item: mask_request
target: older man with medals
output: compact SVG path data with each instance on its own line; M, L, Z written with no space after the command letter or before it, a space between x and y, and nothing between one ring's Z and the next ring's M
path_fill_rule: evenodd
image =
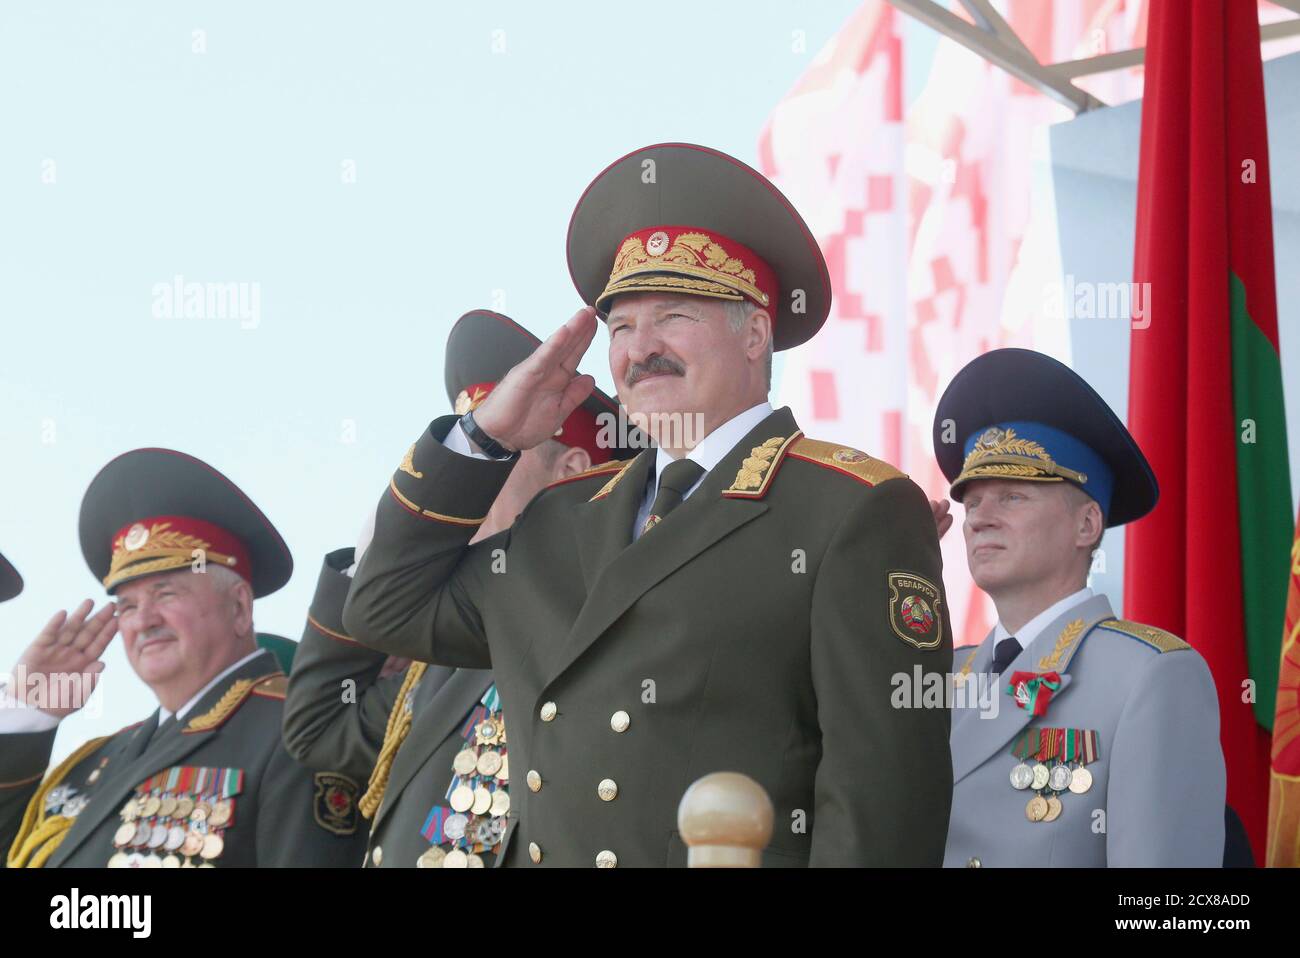
M386 656L350 640L340 618L350 582L352 548L327 555L291 676L285 711L284 738L290 752L309 767L337 767L371 782L359 805L363 816L372 821L366 867L490 867L501 864L518 812L512 812L510 758L505 717L491 671L413 663L402 673L385 678ZM601 414L616 416L618 403L595 388L570 415L554 437L525 452L470 542L478 541L508 527L533 496L550 485L561 484L590 470L614 472L633 450L602 447L597 441ZM478 309L462 316L450 333L446 346L445 385L457 415L477 409L504 375L541 345L536 337L504 315ZM338 690L351 681L355 694L345 699Z
M253 631L253 600L278 590L290 577L293 562L286 545L261 511L227 478L196 458L167 449L139 449L112 460L92 481L83 499L80 520L82 553L95 576L116 601L92 615L89 599L71 613L57 613L18 660L9 708L0 709L0 835L9 867L91 867L344 866L359 863L365 845L356 810L357 783L334 770L310 773L295 763L281 744L279 732L292 642ZM54 769L46 771L59 721L84 706L104 667L100 657L120 628L131 667L157 697L158 706L144 721L82 745Z
M1218 866L1223 862L1225 778L1214 683L1204 659L1186 643L1160 628L1116 618L1108 600L1087 587L1093 552L1105 529L1140 519L1157 503L1157 482L1144 456L1115 414L1082 378L1056 360L1025 349L1001 349L980 356L958 373L939 402L934 423L935 454L965 512L963 528L971 576L994 601L999 622L980 645L958 653L958 687L952 727L954 793L944 865L961 867L1126 866Z

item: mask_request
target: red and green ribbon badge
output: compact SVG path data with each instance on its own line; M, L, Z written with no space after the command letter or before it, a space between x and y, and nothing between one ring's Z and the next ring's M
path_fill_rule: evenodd
M1061 679L1057 672L1038 673L1022 671L1012 673L1006 692L1014 698L1018 707L1029 710L1036 717L1045 715L1053 693L1061 687Z

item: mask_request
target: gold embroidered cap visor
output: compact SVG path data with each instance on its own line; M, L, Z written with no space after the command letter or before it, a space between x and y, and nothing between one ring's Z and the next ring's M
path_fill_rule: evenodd
M1073 370L1051 357L1029 350L1007 347L978 356L957 373L938 402L933 427L934 452L941 469L952 484L951 496L961 502L967 483L979 479L1007 479L1027 481L1069 481L1093 497L1101 506L1107 527L1122 525L1148 513L1158 501L1158 485L1151 467L1135 441L1107 403Z
M20 575L14 567L0 553L0 602L6 601L15 597L21 593L24 584Z
M540 346L542 341L525 328L505 315L487 310L473 310L460 317L449 334L445 355L445 384L449 402L458 416L477 407L496 383ZM625 429L618 429L619 403L596 387L563 426L556 438L568 445L581 446L591 452L593 464L610 459L627 459L650 445L629 422ZM612 422L612 428L602 432L615 440L627 440L625 445L616 445L607 451L594 447L604 422Z
M705 147L680 142L646 146L614 162L594 178L575 206L568 230L567 255L571 276L583 300L606 316L611 300L620 293L647 291L681 293L730 300L747 299L766 308L773 318L774 350L788 349L807 341L819 330L830 312L831 286L825 261L815 238L793 206L764 176L735 158ZM628 242L640 242L640 249L627 249Z
M201 460L171 449L147 448L127 452L109 462L92 480L82 500L79 519L79 536L83 555L90 569L111 594L120 584L149 575L193 566L199 552L204 562L227 566L250 582L255 598L271 594L287 583L292 573L292 558L286 543L259 508L229 479Z

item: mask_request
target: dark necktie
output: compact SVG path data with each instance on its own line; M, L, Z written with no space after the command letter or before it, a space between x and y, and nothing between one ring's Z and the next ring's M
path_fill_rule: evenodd
M649 514L641 530L642 536L660 522L683 501L685 495L705 472L702 466L686 457L674 461L665 468L659 480L657 492Z
M991 673L1001 674L1022 650L1022 646L1015 637L1009 637L999 641L996 645L991 669Z

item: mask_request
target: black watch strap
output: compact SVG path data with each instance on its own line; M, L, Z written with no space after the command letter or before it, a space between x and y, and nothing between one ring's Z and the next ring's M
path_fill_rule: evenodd
M490 458L501 461L509 461L519 457L520 452L509 450L488 435L475 421L472 410L467 412L460 418L459 422L467 437L485 453Z

